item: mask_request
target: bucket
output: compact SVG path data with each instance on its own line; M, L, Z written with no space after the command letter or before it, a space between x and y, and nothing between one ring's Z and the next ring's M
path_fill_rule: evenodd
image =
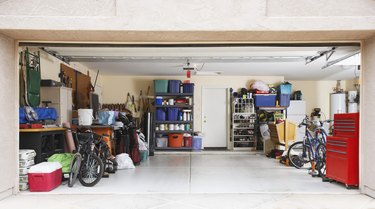
M198 151L202 149L202 137L200 136L194 136L192 142L192 146L193 150L197 150Z
M92 125L93 117L93 109L78 109L78 124L81 126L87 126Z
M192 147L192 137L190 136L185 136L184 138L183 136L184 143L184 147Z

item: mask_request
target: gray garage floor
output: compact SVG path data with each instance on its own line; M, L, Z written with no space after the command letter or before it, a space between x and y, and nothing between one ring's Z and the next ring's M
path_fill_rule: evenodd
M311 209L329 208L336 209L366 209L375 208L375 202L372 198L359 194L358 190L347 190L344 186L334 183L324 183L318 178L313 178L307 174L307 170L299 170L279 164L276 160L267 158L263 155L226 152L202 152L204 153L165 154L152 157L145 163L133 170L121 170L107 179L103 179L99 184L92 188L85 188L78 183L72 188L63 185L48 193L37 193L23 192L16 196L0 201L0 208L4 208L73 209L121 208L128 209L212 209L230 208L237 209L266 209L279 208L302 209L306 208Z
M135 169L129 170L121 170L107 178L102 179L95 187L89 188L81 186L79 182L72 188L62 185L47 194L113 194L158 193L188 194L205 193L269 193L292 194L359 194L358 190L347 190L342 184L322 182L320 178L313 178L307 174L307 170L300 170L282 165L275 159L269 159L260 154L246 154L226 152L204 152L202 153L170 154L151 156L148 161ZM34 194L29 192L25 192L22 194Z

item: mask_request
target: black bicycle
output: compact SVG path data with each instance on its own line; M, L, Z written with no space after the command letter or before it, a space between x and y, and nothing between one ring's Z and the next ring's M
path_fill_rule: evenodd
M94 133L90 132L73 132L73 137L75 142L78 147L73 158L70 169L70 174L68 184L69 187L73 187L74 183L75 184L77 177L82 185L87 187L91 187L97 184L101 179L103 175L104 171L104 165L102 161L95 150L96 147Z

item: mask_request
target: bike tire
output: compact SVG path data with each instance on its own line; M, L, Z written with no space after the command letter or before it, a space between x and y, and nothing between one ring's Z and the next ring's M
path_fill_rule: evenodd
M103 175L104 171L104 165L101 159L96 155L91 154L93 155L89 155L83 160L80 171L79 180L82 185L86 187L92 187L96 185L101 179ZM92 178L90 179L86 179L87 174L88 176L92 176Z
M71 163L70 170L69 178L68 183L68 187L73 187L76 181L78 176L79 176L80 169L82 158L83 157L79 154L75 154Z
M316 167L321 178L322 177L324 179L326 175L326 146L322 143L318 145L317 150L317 160Z
M308 146L304 147L308 150L307 151L305 154L308 156L303 156L304 143L301 141L293 143L290 147L289 147L287 155L289 162L292 166L298 169L299 169L303 168L305 164L310 163L311 163L311 158L309 148Z

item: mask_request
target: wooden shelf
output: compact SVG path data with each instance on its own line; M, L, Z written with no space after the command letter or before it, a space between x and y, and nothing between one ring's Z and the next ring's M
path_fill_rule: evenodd
M156 124L191 124L194 122L192 121L155 121Z
M180 97L184 97L193 96L193 93L155 93L155 96L171 96L171 97L175 96Z

